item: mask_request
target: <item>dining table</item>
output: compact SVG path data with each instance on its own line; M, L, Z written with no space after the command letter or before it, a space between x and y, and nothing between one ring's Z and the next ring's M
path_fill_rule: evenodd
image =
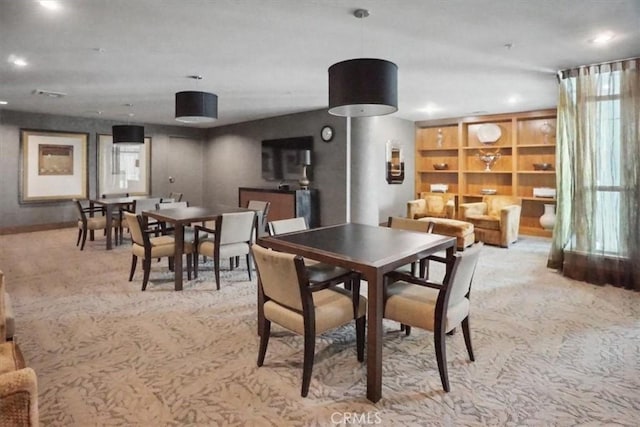
M259 238L257 242L262 246L285 252L299 255L359 272L367 283L368 310L367 315L367 398L374 403L382 398L382 359L383 305L384 301L383 282L386 274L404 265L421 260L440 251L446 251L447 269L451 268L456 248L456 241L454 237L357 223L346 223L285 234ZM261 309L261 290L259 285L258 290L258 334L264 333L260 328L264 314Z
M221 204L217 204L209 207L200 207L196 206L144 211L142 213L143 216L153 218L161 222L173 225L174 229L175 249L174 265L175 283L174 287L177 292L183 290L183 264L184 244L184 228L194 223L200 223L215 220L220 216L227 213L243 212L250 211L250 209Z
M113 216L114 212L118 212L122 208L129 208L134 202L136 200L151 197L146 195L139 196L118 197L104 198L89 199L90 208L93 208L98 205L102 206L105 210L106 222L106 249L110 251L113 247L112 236ZM94 240L93 229L90 235L90 240ZM122 239L122 228L120 228L120 233L119 235L121 241ZM94 216L93 209L89 215ZM117 237L116 239L116 245L117 243Z

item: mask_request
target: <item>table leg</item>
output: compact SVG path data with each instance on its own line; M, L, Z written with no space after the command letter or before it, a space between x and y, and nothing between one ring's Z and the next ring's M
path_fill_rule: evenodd
M374 403L381 399L382 381L382 329L383 307L383 275L377 271L375 273L365 277L368 283L368 287L367 354L367 398Z
M107 203L106 208L106 248L107 250L111 250L113 246L112 245L112 222L113 206Z
M262 288L259 275L258 274L257 289L257 328L258 336L262 336L263 330L264 317L263 300Z
M174 272L175 276L175 291L183 291L183 264L184 242L184 226L180 223L175 223L175 230L174 234L175 244Z

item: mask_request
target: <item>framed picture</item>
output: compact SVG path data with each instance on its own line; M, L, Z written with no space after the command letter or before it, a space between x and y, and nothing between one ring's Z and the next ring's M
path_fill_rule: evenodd
M88 134L57 131L49 131L21 129L21 137L20 154L21 158L20 183L20 203L59 201L87 198L87 156Z
M97 138L97 182L98 196L105 194L119 194L128 193L132 195L150 195L151 147L151 138L146 136L144 144L113 144L111 135L99 134Z

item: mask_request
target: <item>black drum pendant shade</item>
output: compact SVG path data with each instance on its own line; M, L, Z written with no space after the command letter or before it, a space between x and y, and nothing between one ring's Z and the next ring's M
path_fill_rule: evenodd
M390 114L397 111L397 65L389 61L379 59L363 58L347 60L337 63L328 68L329 80L329 113L338 116L354 117L375 116Z
M186 123L200 123L213 122L217 117L218 110L217 105L218 96L214 94L206 92L192 91L185 91L176 93L175 98L175 120Z
M113 125L112 128L112 143L133 143L140 144L144 143L144 127L137 125Z

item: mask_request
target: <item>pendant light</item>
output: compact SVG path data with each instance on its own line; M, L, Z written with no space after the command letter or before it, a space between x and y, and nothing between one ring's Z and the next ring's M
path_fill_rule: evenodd
M390 114L398 110L397 91L397 65L387 60L370 58L360 58L347 60L334 64L328 69L329 79L329 113L337 116L354 117L376 116ZM360 19L368 17L370 13L364 9L359 9L354 12L354 16Z
M212 93L196 91L182 91L175 94L175 120L185 123L208 123L217 120L217 95ZM187 76L196 80L200 80L203 78L198 75Z
M144 144L144 127L140 125L135 125L127 124L125 125L116 125L112 126L112 142L115 144L125 143L132 144ZM129 118L133 117L133 113L129 112L128 115ZM132 107L132 104L124 104L128 107Z

